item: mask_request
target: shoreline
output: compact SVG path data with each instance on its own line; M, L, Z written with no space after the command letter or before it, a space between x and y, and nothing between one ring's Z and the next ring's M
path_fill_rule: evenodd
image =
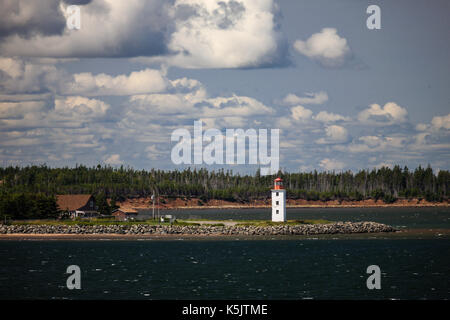
M62 234L65 237L79 236L96 237L94 236L104 237L125 235L134 236L178 237L191 236L199 237L222 236L284 236L307 235L334 234L374 233L385 232L395 232L399 230L389 225L379 223L378 222L338 222L322 224L281 224L265 226L251 225L224 225L220 226L203 224L194 226L192 225L159 225L159 226L144 224L122 225L50 225L43 224L23 225L0 225L0 235L5 236L18 234L23 236L36 235L58 235Z
M392 203L386 203L381 200L368 199L359 201L345 200L341 201L335 200L324 201L320 200L287 199L286 209L295 208L404 208L410 207L413 208L436 207L450 207L449 201L437 202L429 202L424 199L417 199L399 199ZM252 201L247 203L243 202L236 202L221 200L209 200L204 202L197 198L163 198L159 204L155 205L155 209L164 210L184 210L232 209L270 209L272 205L270 200L260 200ZM122 209L152 210L151 198L146 197L128 199L118 203Z
M3 241L185 241L200 241L204 240L211 241L233 241L272 240L315 240L322 239L326 240L355 239L361 240L368 239L450 239L450 229L404 229L393 232L362 233L344 234L327 234L305 235L276 235L272 236L254 235L250 236L240 235L209 235L205 234L197 235L190 235L168 234L164 235L150 234L139 235L125 234L18 234L0 234L0 242Z
M327 204L319 205L312 204L304 205L290 205L286 206L286 209L295 208L396 208L412 208L435 207L450 207L450 203L438 203L436 204L413 204L409 205L397 204L399 205L393 204L361 205L325 205ZM211 209L269 209L272 207L269 205L243 205L231 206L226 205L222 206L184 206L166 207L154 208L161 210L178 210L193 209L197 210L206 209L204 210ZM152 210L152 207L138 207L134 206L131 208L142 210ZM124 206L123 208L128 208Z
M134 235L136 234L25 234L18 233L14 234L0 234L0 240L60 240L118 240L173 240L196 239L201 240L208 239L212 240L217 239L254 239L256 240L269 238L267 237L278 239L289 237L291 238L296 237L311 237L324 236L327 234L303 235L274 235L270 236L266 235L241 235L219 234L152 234ZM387 234L393 232L379 232L370 234L373 235ZM342 235L361 235L364 233L352 234L339 234ZM394 233L400 233L403 231L397 231Z

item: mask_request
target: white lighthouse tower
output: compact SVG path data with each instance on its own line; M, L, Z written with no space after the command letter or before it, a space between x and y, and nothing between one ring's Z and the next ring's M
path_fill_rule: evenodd
M276 178L274 181L274 187L271 191L272 195L272 222L286 222L286 191L283 186L283 180L280 178Z

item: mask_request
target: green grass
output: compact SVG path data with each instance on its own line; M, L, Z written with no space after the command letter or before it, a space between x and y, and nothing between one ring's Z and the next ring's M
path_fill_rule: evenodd
M42 224L49 225L93 225L91 226L100 225L135 225L139 224L154 225L170 225L170 222L160 222L156 220L136 221L120 221L100 219L94 219L88 220L82 219L84 220L33 220L13 221L12 224L15 225L44 225Z
M315 224L327 224L332 223L331 221L320 219L317 219L313 220L289 220L285 222L274 222L266 220L253 220L239 221L238 226L267 226L288 225L294 225Z
M184 226L200 226L200 224L198 223L193 223L186 221L180 220L176 220L173 224L173 225Z
M241 226L264 226L287 225L293 225L316 224L328 224L333 222L322 219L308 219L306 220L289 220L286 222L273 222L269 220L223 220L229 222L236 222L236 225ZM201 222L208 221L212 223L206 225L219 226L225 225L220 220L202 219L187 219L182 222L197 221Z

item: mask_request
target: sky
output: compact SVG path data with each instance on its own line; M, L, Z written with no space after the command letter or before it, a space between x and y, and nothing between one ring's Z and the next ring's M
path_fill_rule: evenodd
M204 130L215 128L224 134L227 129L279 129L279 167L286 171L334 171L370 169L396 165L412 167L431 165L435 170L450 170L450 36L449 1L436 1L291 0L131 0L127 1L103 0L0 0L0 166L46 164L52 167L83 165L129 166L138 169L181 169L188 167L222 168L244 173L254 173L261 164L175 164L171 153L177 142L171 140L173 131L184 128L193 134L194 121L202 121ZM365 12L371 4L380 8L380 29L368 29L366 21L373 13ZM72 5L79 6L80 28L73 28L76 22Z

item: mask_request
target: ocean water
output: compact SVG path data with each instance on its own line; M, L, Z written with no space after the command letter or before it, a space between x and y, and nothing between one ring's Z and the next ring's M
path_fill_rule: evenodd
M77 240L45 241L0 241L0 299L450 299L450 238L447 234L449 210L444 208L429 211L411 208L400 213L406 218L390 217L391 210L378 209L375 213L378 221L392 219L414 230L432 229L429 233L411 232L402 236L388 234L376 235L325 236L321 237L301 236L246 240L242 238L195 239L177 238L170 240L158 240L152 239L109 241L104 240L90 241ZM81 290L69 290L66 286L66 268L70 265L78 265L81 270ZM381 290L367 290L366 281L369 276L366 272L368 265L378 265L381 270ZM337 220L350 220L340 212ZM369 215L368 211L361 210L363 215Z

